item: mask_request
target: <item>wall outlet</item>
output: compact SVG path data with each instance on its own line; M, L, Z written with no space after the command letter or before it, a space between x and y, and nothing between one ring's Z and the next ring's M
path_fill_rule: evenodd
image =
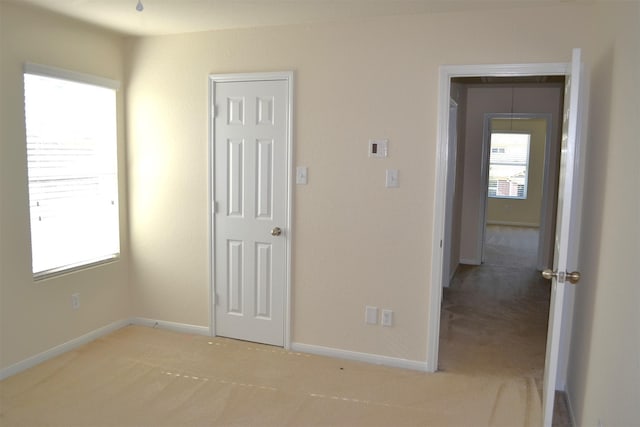
M365 311L365 323L374 325L377 324L378 320L378 308L376 307L370 306L366 306Z
M71 295L71 298L72 308L75 310L79 309L80 305L80 295L79 293L75 293Z
M381 322L382 326L389 327L393 326L393 311L388 309L383 309L382 312L382 317Z

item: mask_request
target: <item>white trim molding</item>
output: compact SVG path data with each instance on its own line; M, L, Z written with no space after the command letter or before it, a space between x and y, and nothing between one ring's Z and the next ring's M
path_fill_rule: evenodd
M197 335L211 336L210 326L201 326L167 321L145 318L137 317L131 319L129 323L133 325L163 329L181 333Z
M298 343L293 342L290 347L292 351L348 360L386 366L388 367L401 368L425 372L427 371L427 366L425 362L379 355L368 353L357 352L320 346L308 344Z
M549 75L567 75L570 71L570 63L534 63L530 64L499 64L477 65L444 65L440 67L439 74L437 143L435 167L435 191L432 242L431 275L428 292L427 359L426 364L428 372L436 372L438 363L440 316L442 295L443 255L441 244L444 238L444 224L446 212L446 181L448 165L448 133L451 78L460 77L479 77L486 76L503 77Z
M135 325L153 328L159 328L187 334L211 336L209 327L136 317L129 319L125 319L117 321L97 329L40 353L23 360L0 370L0 381L70 351L116 331L130 325Z
M127 318L110 324L87 333L81 336L56 346L36 355L30 357L0 370L0 381L35 366L48 360L56 357L109 334L126 326L131 323Z
M461 259L460 259L459 263L465 265L480 265L482 264L480 260L477 259L473 259L463 258Z
M98 86L115 90L119 89L120 85L119 81L110 79L103 77L49 66L26 62L23 68L25 73L42 76L84 83L95 86Z
M209 302L209 336L215 336L215 312L216 308L215 277L215 211L214 207L215 201L215 114L215 84L225 82L277 81L286 81L288 90L287 129L287 163L286 214L285 229L286 247L285 251L286 263L285 271L284 324L284 349L291 350L291 343L292 317L291 313L292 301L291 297L292 289L292 245L294 232L292 216L293 206L293 149L294 75L294 71L239 73L225 74L212 74L208 76L209 82L208 97L209 118L208 122L209 160L209 209L209 287L210 291Z

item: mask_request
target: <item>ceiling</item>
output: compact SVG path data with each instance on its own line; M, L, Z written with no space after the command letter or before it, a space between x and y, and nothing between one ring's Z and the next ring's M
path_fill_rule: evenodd
M136 11L137 0L0 0L29 5L49 10L116 31L125 35L142 36L183 33L226 29L324 22L336 22L382 16L435 13L493 8L507 8L549 5L583 0L141 0L144 6L143 12Z

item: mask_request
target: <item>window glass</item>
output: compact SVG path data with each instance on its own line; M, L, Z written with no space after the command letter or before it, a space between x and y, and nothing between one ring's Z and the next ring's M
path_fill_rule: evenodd
M530 142L531 135L527 133L501 132L492 132L490 143L489 177L488 182L488 196L494 198L502 198L527 199L527 184L529 160Z
M26 133L31 231L32 267L36 278L115 258L120 253L118 212L116 94L114 89L61 78L27 73L24 77Z

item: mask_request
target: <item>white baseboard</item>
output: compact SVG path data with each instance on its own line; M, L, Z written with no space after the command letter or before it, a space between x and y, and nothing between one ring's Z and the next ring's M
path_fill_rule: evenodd
M571 426L577 426L574 411L572 404L572 400L568 390L565 391L566 397L566 402L568 410Z
M130 324L131 323L128 319L117 321L76 338L59 345L0 370L0 381L55 357L109 334Z
M417 361L367 353L357 352L332 348L314 345L299 343L291 343L291 350L293 351L350 360L392 367L408 369L426 372L428 371L426 362Z
M460 259L459 263L461 264L470 265L480 265L482 264L481 261L474 259Z
M199 326L165 321L143 318L133 318L117 321L88 333L21 361L0 370L0 381L39 364L97 339L129 325L137 325L151 327L156 327L177 332L209 336L211 335L208 327Z
M200 326L180 323L146 318L137 317L130 319L129 323L135 325L144 326L154 328L159 328L169 330L176 332L200 335L211 336L210 328L207 326Z

